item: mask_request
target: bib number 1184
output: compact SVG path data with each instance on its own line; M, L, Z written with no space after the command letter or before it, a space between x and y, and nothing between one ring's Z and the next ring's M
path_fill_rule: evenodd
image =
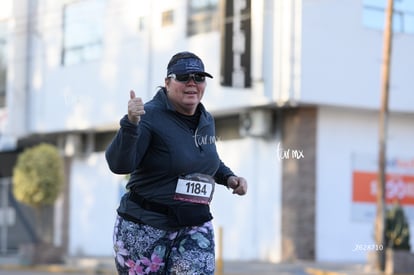
M213 185L212 183L182 179L180 178L177 183L174 199L196 203L207 204L211 201L213 190Z
M187 193L196 194L201 194L206 195L207 193L207 185L206 183L192 182L191 183L190 181L186 183L187 190Z

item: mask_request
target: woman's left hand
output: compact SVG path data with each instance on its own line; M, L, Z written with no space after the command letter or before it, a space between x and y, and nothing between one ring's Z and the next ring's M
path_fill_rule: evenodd
M233 194L244 195L246 194L247 190L247 180L242 177L230 176L227 180L227 186L232 189L233 189Z

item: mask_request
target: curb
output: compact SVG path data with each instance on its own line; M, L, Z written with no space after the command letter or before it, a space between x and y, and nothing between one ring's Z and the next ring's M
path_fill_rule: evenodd
M314 268L307 268L306 267L305 272L312 275L349 275L349 273L345 272L341 272L325 270Z
M52 273L70 273L93 274L97 274L112 275L116 274L115 270L109 270L108 268L100 267L96 267L78 268L55 264L49 265L0 265L0 270L19 271L32 271Z
M16 263L0 263L0 270L18 271L29 272L34 272L55 274L94 275L98 274L103 275L113 275L117 274L115 267L110 265L106 262L99 262L88 259L82 259L82 261L76 260L65 263L55 264L24 265ZM380 273L376 272L349 266L314 266L306 264L302 264L298 263L298 268L308 275L383 275ZM251 271L256 275L263 274L278 274L278 272L286 274L290 274L291 266L279 266L278 268L266 266L262 267L255 266L253 266ZM241 273L236 262L237 267L235 271L232 268L233 263L229 265L228 270L222 270L224 275L248 274L244 269ZM406 275L414 275L414 274L403 274Z

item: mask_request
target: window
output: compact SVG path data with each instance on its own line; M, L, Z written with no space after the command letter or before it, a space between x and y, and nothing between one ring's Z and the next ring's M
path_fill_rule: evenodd
M414 1L410 0L394 0L393 25L393 32L408 33L414 34ZM366 27L379 30L383 30L385 22L385 10L387 5L386 0L364 0L363 13L363 23Z
M147 20L145 16L142 16L138 18L138 30L139 32L143 32L146 28L146 20Z
M0 108L5 107L6 103L6 98L7 76L7 67L6 56L7 58L6 51L6 25L4 22L0 22Z
M187 32L188 36L194 35L200 33L209 32L214 31L219 29L219 8L218 6L219 0L189 0L188 9L188 13Z
M251 0L226 0L223 4L223 23L221 37L221 51L220 74L220 84L224 86L239 88L244 88L251 87Z
M86 0L88 1L75 2L68 5L64 8L63 31L63 40L62 63L64 65L68 65L81 63L87 61L95 60L99 59L102 51L103 23L105 7L105 0Z
M174 14L173 10L167 10L162 13L162 24L160 24L164 27L173 25L174 19Z

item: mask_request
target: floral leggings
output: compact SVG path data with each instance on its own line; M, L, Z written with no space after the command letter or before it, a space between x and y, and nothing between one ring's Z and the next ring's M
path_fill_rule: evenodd
M214 234L211 221L207 222L201 226L183 228L177 231L167 231L155 228L148 225L135 223L117 216L114 231L114 246L116 267L119 275L137 275L146 274L153 275L157 274L180 275L213 275L215 267Z

